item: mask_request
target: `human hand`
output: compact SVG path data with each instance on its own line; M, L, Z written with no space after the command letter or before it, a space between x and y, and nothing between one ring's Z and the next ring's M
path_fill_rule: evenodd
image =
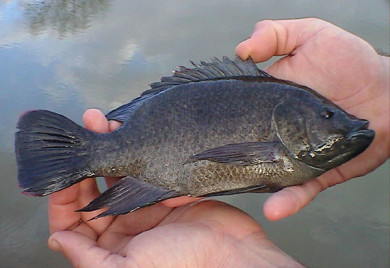
M48 242L49 247L64 254L75 267L213 267L303 267L275 246L267 237L256 221L242 211L221 202L213 201L204 201L176 208L172 207L195 201L194 199L178 198L164 201L150 207L143 208L131 213L115 217L111 216L89 221L88 220L103 211L85 212L74 212L86 205L100 194L95 179L88 179L49 196L49 223L51 235ZM101 133L112 131L119 126L118 122L108 122L100 111L92 109L86 112L83 117L86 127L93 131ZM117 180L112 178L106 178L109 187Z
M389 57L380 56L368 43L356 36L320 19L301 19L297 20L263 21L256 24L253 34L250 38L240 43L236 49L236 54L244 60L250 56L256 62L266 61L274 56L287 55L266 68L267 72L278 78L292 81L312 88L355 116L369 120L371 129L375 130L376 136L370 147L362 154L342 165L322 175L299 186L288 187L272 195L264 205L264 214L270 220L278 220L294 214L310 202L320 192L331 186L368 173L384 163L390 155L389 122Z

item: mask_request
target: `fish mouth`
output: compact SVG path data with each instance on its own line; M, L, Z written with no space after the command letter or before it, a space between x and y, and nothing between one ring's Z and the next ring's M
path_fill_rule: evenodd
M366 120L359 120L356 124L354 128L346 135L346 141L351 142L363 142L364 144L364 140L369 141L370 144L373 139L374 139L375 135L375 134L374 130L370 129L368 129L369 122Z
M375 136L374 130L368 129L369 121L361 119L357 121L354 128L346 135L345 139L345 143L344 145L347 149L343 157L349 156L348 157L352 158L356 156L361 153L368 148L368 147L372 142Z
M327 149L329 151L323 151L324 156L328 155L329 159L324 159L316 163L315 167L320 168L326 170L333 168L346 162L355 157L367 149L372 142L375 136L374 130L368 128L369 122L366 120L356 120L350 131L342 138L335 142L331 148Z

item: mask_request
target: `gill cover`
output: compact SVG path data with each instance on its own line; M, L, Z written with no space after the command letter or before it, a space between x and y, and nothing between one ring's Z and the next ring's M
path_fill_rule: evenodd
M310 144L308 138L306 124L305 119L296 109L291 109L291 105L284 102L282 102L275 107L273 112L272 119L276 129L277 134L280 140L286 149L293 158L298 159L302 155L306 155L311 149Z

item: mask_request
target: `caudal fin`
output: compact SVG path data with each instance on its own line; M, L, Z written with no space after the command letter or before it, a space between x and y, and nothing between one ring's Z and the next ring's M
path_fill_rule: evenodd
M88 139L92 138L92 133L65 117L49 111L41 110L36 110L25 113L19 120L17 127L20 130L16 133L15 140L15 149L18 168L18 177L19 185L25 189L23 193L39 196L44 196L68 187L86 178L95 175L88 168L88 147Z

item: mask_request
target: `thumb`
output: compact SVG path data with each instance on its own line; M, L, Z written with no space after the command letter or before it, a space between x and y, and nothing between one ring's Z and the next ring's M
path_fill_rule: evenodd
M236 54L242 59L246 59L250 56L255 62L262 62L267 60L274 56L279 56L291 54L296 49L321 30L329 26L330 24L320 19L312 18L305 18L307 19L285 20L266 20L258 22L255 26L254 32L250 38L240 43L236 48Z
M264 214L268 220L272 221L276 221L295 214L304 207L318 195L321 191L325 189L321 184L318 179L313 179L308 181L301 185L288 187L283 189L282 190L271 195L266 201L263 208Z
M119 267L123 266L124 261L123 257L117 254L113 254L107 250L98 246L97 245L96 241L83 234L72 231L60 231L54 233L49 237L48 241L48 245L50 249L61 252L71 262L74 267L97 267Z

